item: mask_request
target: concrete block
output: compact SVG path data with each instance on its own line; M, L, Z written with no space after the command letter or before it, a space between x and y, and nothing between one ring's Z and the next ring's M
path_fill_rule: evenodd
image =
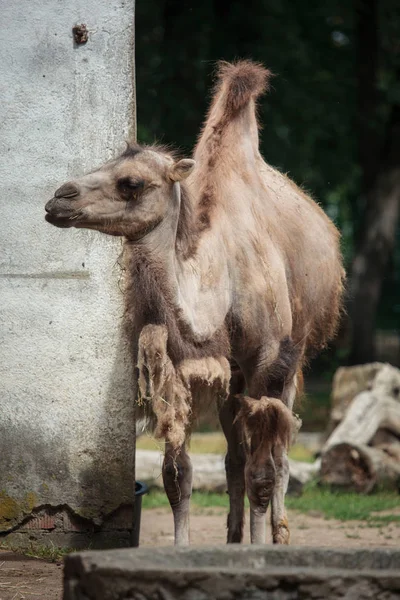
M74 554L65 558L64 600L265 600L329 600L338 598L352 600L394 600L400 598L400 550L378 549L333 549L321 548L250 546L232 545L223 547L195 548L145 548Z

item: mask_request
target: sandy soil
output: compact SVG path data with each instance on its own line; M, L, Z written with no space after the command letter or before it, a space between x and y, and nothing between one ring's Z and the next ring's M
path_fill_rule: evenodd
M292 544L308 546L351 547L398 547L400 542L400 523L391 524L380 527L367 527L361 522L341 522L333 520L326 520L316 512L306 515L289 512L289 520L292 538ZM10 552L0 551L0 600L62 600L62 565L24 557ZM200 511L193 510L191 518L191 533L193 545L225 544L225 534L226 512L221 509L207 509ZM144 510L142 517L141 546L169 546L173 544L173 525L171 513L166 509ZM248 542L247 527L245 541Z
M292 511L288 511L289 522L291 533L291 544L305 546L320 546L356 548L361 547L400 547L400 523L393 523L379 527L367 527L364 523L356 521L343 522L334 520L327 520L315 510L306 515ZM196 545L224 544L226 540L226 511L222 509L206 509L198 511L192 509L191 518L191 544ZM141 546L164 546L173 544L173 526L172 517L168 509L152 509L144 512L142 517L141 536ZM245 524L245 543L249 543L249 528ZM246 523L249 524L249 515L246 515Z

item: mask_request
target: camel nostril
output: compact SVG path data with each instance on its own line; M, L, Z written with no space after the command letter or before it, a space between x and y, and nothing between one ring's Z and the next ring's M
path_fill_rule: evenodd
M55 198L71 198L77 196L79 193L79 189L74 183L70 182L68 182L57 189L54 195Z

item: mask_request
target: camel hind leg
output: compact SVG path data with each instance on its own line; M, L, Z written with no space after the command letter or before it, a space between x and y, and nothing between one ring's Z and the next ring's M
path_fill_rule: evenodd
M289 475L289 467L287 453L295 423L291 410L296 392L296 373L302 354L302 348L295 346L290 338L286 337L280 343L276 358L272 364L265 359L269 354L266 350L262 351L244 366L244 370L250 398L243 398L243 405L239 415L244 435L246 452L246 465L245 470L246 486L250 504L250 530L252 543L265 543L265 517L268 506L271 502L271 523L274 543L289 543L289 529L284 506L284 500L288 485Z
M245 460L245 456L240 431L236 418L240 409L240 398L231 394L220 408L219 417L222 428L227 441L227 453L225 459L225 465L230 506L227 524L227 543L241 543L243 538L244 514L245 480L244 476Z
M266 540L266 514L270 501L274 502L275 494L282 478L281 465L275 458L277 450L282 448L286 449L290 441L292 429L292 415L280 399L263 397L258 400L244 396L241 400L242 407L237 417L242 429L246 456L245 473L246 488L250 504L250 530L251 544L263 544Z
M273 543L282 544L289 544L290 538L290 534L286 512L284 502L289 482L289 462L286 448L281 444L275 444L273 448L273 454L277 475L271 501L271 523ZM296 397L298 386L298 375L302 377L301 371L295 375L291 382L286 384L282 396L282 400L291 412ZM301 422L296 423L297 428Z

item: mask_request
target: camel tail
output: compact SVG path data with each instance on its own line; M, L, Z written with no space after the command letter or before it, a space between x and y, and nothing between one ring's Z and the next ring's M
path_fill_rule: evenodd
M271 72L258 63L253 62L249 60L242 60L235 63L229 63L221 60L218 64L217 79L218 77L216 99L222 99L224 106L224 113L227 120L235 118L242 109L246 107L251 100L255 100L268 89Z

